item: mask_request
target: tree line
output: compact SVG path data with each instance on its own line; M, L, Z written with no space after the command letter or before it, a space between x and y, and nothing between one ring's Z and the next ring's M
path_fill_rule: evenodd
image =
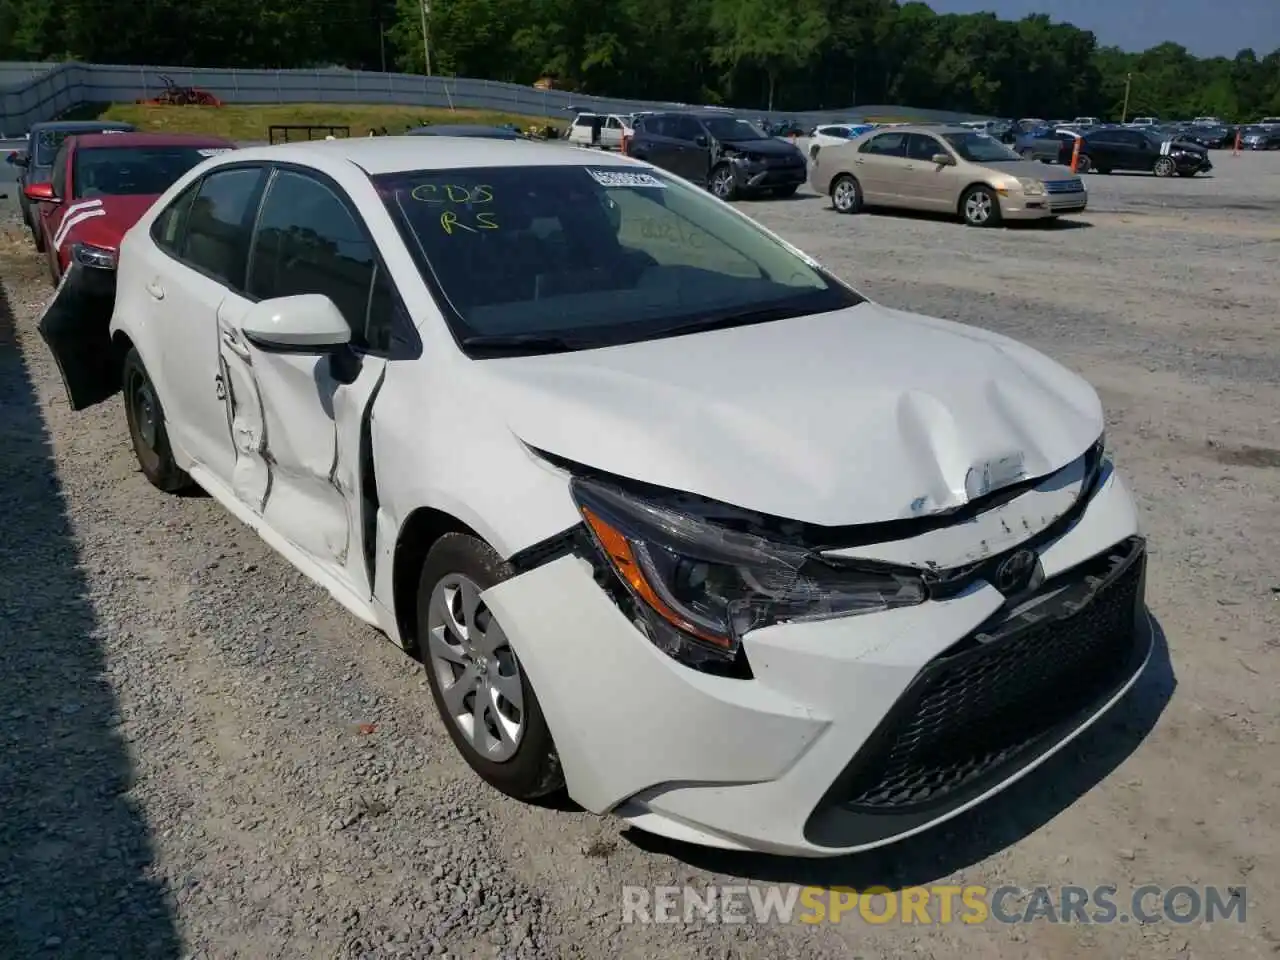
M424 32L432 73L528 83L547 78L563 89L623 98L673 100L782 111L887 104L1013 117L1094 115L1119 120L1128 80L1129 115L1148 114L1170 119L1209 114L1240 121L1280 112L1280 49L1262 55L1248 48L1231 57L1197 58L1177 44L1163 43L1137 54L1099 45L1091 32L1038 15L1007 22L991 14L939 15L924 3L893 0L428 0L176 0L140 0L123 7L115 0L0 0L0 60L80 60L88 62L238 67L343 67L425 73Z

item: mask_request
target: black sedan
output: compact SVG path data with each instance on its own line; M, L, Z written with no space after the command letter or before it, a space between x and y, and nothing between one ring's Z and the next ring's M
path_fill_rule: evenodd
M1141 129L1111 127L1092 130L1082 136L1081 155L1089 158L1089 168L1101 174L1117 171L1151 172L1158 177L1192 177L1199 173L1211 171L1212 167L1207 148L1183 139L1171 139L1159 133Z
M1241 148L1248 150L1280 150L1280 126L1266 125L1268 126L1251 126L1243 128L1241 132Z

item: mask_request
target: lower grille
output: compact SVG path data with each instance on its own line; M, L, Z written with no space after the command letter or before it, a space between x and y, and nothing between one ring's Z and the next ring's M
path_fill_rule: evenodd
M1001 623L984 628L924 669L849 768L853 776L841 786L842 805L850 811L881 814L904 813L949 802L961 802L1000 768L1022 756L1064 724L1082 717L1122 683L1133 665L1137 605L1141 598L1146 548L1141 538L1134 538L1042 589L1043 602Z

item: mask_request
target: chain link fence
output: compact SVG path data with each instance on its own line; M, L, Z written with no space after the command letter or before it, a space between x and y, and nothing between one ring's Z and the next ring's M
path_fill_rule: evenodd
M338 68L314 70L225 69L85 64L72 62L59 65L0 63L0 135L20 135L33 123L50 120L83 103L131 102L156 96L166 88L159 75L168 75L176 85L205 88L227 103L264 104L313 103L402 105L426 108L475 109L538 117L565 118L578 109L609 113L672 109L711 109L688 104L603 98L487 80L345 70ZM970 119L973 115L887 106L864 106L842 110L798 111L737 111L753 117L788 118L810 124L858 116L892 116L916 120Z

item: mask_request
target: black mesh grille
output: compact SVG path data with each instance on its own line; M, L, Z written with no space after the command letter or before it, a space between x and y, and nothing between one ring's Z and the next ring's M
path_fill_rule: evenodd
M1040 737L1089 709L1122 681L1130 668L1135 642L1135 608L1142 580L1145 557L1142 540L1136 539L1070 573L1070 582L1046 584L1041 605L975 635L952 652L928 665L850 767L854 772L841 791L845 807L864 812L899 813L944 802L1034 745Z

